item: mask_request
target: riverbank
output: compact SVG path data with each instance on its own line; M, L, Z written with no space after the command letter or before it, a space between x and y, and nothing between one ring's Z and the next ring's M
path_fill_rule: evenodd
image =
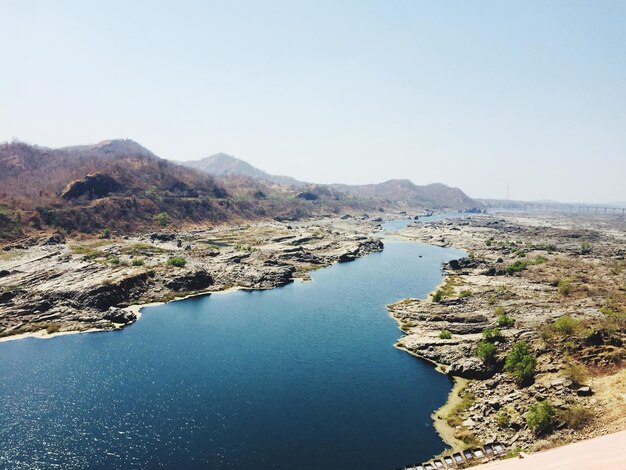
M407 299L387 307L406 334L398 342L400 347L420 357L442 365L450 376L463 378L467 381L450 395L452 401L436 413L436 422L445 422L441 436L452 448L467 447L486 442L501 442L511 451L522 449L533 451L626 428L626 384L623 380L625 287L626 279L624 220L612 218L569 218L561 216L500 215L496 217L479 215L453 220L413 224L399 233L406 238L439 246L451 246L468 251L469 258L445 265L446 281L427 300ZM503 370L505 360L515 344L524 341L536 363L532 379L521 386L510 373ZM548 432L536 433L527 425L526 418L531 407L545 400L555 411ZM475 356L480 343L490 343L493 354L486 361ZM616 393L606 394L608 382ZM461 387L464 398L463 406L459 406Z
M148 234L134 237L120 236L103 239L66 239L60 234L36 240L31 239L5 246L0 253L0 341L27 337L50 338L63 334L115 330L137 321L141 306L226 291L234 287L249 289L271 289L307 277L308 272L339 262L346 262L382 249L382 242L377 238L364 235L374 231L379 223L351 217L346 219L315 219L288 223L272 222Z

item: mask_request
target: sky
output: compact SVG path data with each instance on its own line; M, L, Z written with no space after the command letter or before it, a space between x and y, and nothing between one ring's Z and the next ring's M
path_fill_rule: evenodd
M132 138L162 157L177 160L197 159L219 152L229 153L266 171L320 183L371 183L405 177L417 184L440 182L461 188L472 197L589 202L626 201L626 1L381 0L215 1L62 1L0 0L0 141L15 139L50 147L92 143L111 138Z

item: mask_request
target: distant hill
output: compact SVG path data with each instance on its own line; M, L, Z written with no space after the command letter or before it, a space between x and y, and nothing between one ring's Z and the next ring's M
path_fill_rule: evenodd
M62 228L67 231L95 232L106 228L130 231L155 224L155 216L160 213L167 213L171 222L220 221L236 218L255 218L255 207L242 207L230 199L227 191L210 176L159 158L136 142L125 140L113 140L91 145L53 149L16 142L0 144L0 206L4 206L4 211L21 211L22 225L37 228L48 226Z
M92 156L116 158L121 155L130 155L148 157L157 157L152 152L136 142L129 139L115 139L111 140L106 140L90 145L84 145L64 147L57 150L75 155L88 154Z
M262 180L281 185L290 186L302 186L308 184L289 177L269 174L251 165L245 161L224 153L219 153L199 160L181 162L182 165L199 170L214 176L244 176L258 180Z
M393 204L398 203L407 205L411 207L435 209L468 209L481 205L469 197L460 189L447 186L439 183L419 186L406 179L396 179L377 184L361 185L346 185L336 184L331 187L356 196L375 198Z
M325 185L314 185L300 181L290 177L271 175L257 168L242 160L223 153L219 153L201 160L185 162L182 164L200 170L215 176L244 176L255 180L266 181L276 184L300 188L306 194L312 195L321 192L330 197L328 193L323 193L322 188L332 189L334 198L341 197L340 193L356 197L372 199L392 204L403 204L410 207L419 208L442 209L446 208L455 209L467 209L481 205L469 197L458 188L452 188L442 184L431 184L419 187L408 180L390 180L379 184L361 185L347 185L343 184Z

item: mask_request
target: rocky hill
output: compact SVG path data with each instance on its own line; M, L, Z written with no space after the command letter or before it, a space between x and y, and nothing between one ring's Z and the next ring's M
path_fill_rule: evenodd
M356 196L374 198L390 203L398 203L405 204L411 207L435 209L470 209L481 205L459 189L447 186L439 183L419 186L406 179L394 179L379 184L359 185L333 185L334 188Z
M5 229L0 237L9 237L29 229L60 228L68 232L97 232L107 228L128 231L156 224L230 220L237 217L250 218L261 215L256 213L254 206L244 206L234 202L226 190L211 177L157 157L145 148L132 141L106 141L95 145L54 149L35 146L19 142L0 144L0 206L5 217L11 220L11 230Z
M343 184L327 185L314 185L300 181L290 177L273 175L267 173L242 160L223 153L219 153L201 160L182 162L187 166L198 169L214 176L244 176L255 180L268 182L276 184L301 188L301 193L307 195L326 192L333 192L333 197L343 197L350 196L369 201L370 205L390 204L394 205L401 204L412 208L429 209L468 209L476 207L481 207L481 203L477 202L470 198L460 189L447 186L443 184L431 184L423 186L419 186L406 179L398 180L390 180L379 184L359 185L347 185Z
M261 180L281 185L292 186L302 186L308 184L291 177L269 174L257 168L242 160L224 153L220 153L212 155L200 160L182 162L183 165L199 170L214 176L244 176L258 180Z

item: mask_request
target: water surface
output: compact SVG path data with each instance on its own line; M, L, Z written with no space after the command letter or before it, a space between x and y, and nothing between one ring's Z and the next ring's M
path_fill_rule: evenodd
M462 252L386 238L384 252L312 273L312 282L297 283L269 291L216 294L144 309L142 319L131 327L115 332L63 336L47 340L28 339L0 344L0 467L21 468L277 468L281 469L346 468L386 469L425 459L445 448L434 430L430 416L432 411L443 404L451 387L450 381L431 367L392 346L401 333L383 306L408 296L423 297L441 281L440 262L461 256Z

